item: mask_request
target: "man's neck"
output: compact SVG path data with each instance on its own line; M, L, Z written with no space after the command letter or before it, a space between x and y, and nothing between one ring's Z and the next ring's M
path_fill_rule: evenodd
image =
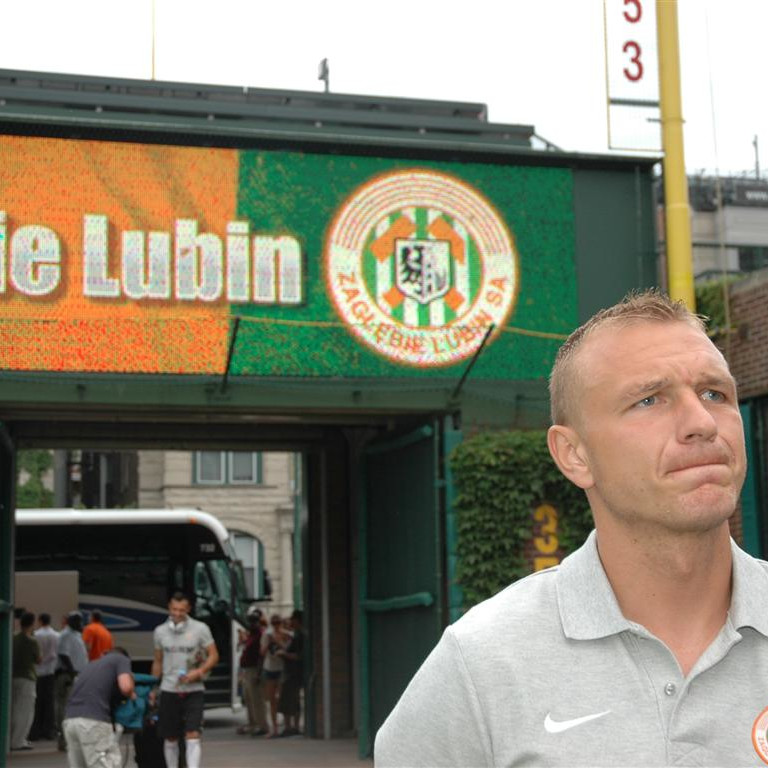
M643 626L666 644L675 656L685 676L724 626L730 605L731 591L731 555L729 531L727 523L707 533L655 535L649 531L639 534L615 524L597 525L598 549L603 566L625 617Z

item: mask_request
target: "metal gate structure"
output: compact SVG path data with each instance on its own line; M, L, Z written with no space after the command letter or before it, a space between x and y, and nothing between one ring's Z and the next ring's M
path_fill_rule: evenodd
M4 424L0 423L0 764L9 750L9 718L11 691L11 639L13 627L13 567L14 538L10 533L13 529L15 482L15 449L11 438Z
M396 437L378 441L366 447L363 473L365 497L359 511L363 559L360 568L361 651L362 709L359 734L360 756L371 754L373 737L418 667L438 640L444 625L444 516L441 509L440 444L439 424L431 423Z

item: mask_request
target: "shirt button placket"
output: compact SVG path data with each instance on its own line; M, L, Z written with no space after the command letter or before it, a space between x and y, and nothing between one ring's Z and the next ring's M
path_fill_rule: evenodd
M670 697L674 696L677 692L677 685L673 682L667 682L664 688L664 692L666 696Z

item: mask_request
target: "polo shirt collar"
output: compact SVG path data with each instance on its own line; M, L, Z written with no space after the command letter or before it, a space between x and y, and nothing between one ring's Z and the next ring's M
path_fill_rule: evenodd
M636 628L635 624L627 620L623 615L599 557L596 531L592 530L583 546L564 559L558 569L556 585L559 612L564 633L567 638L577 640L598 639ZM768 613L765 609L764 597L768 592L768 564L755 559L743 551L731 539L733 583L729 617L734 628L751 627L768 638Z
M603 638L630 629L631 625L623 615L598 555L596 531L592 530L583 546L564 559L558 569L556 588L561 622L565 636L570 639L585 640Z
M733 628L750 627L768 637L768 616L765 605L765 596L768 592L768 564L752 557L739 548L732 539L731 543L732 557L732 596L729 614Z

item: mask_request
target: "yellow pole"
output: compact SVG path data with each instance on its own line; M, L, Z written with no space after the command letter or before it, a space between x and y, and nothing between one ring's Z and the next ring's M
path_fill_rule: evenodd
M674 299L683 301L691 310L695 310L695 298L693 278L691 231L687 181L684 162L683 125L681 99L677 10L677 0L656 0L662 140L664 154L663 170L665 210L666 247L669 295Z

